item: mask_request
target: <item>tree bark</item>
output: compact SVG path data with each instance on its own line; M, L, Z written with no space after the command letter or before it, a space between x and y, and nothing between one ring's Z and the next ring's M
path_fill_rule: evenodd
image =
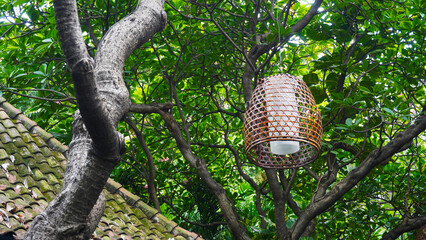
M133 130L146 156L148 163L149 169L148 176L146 177L148 188L149 197L151 201L154 208L161 212L160 203L157 196L157 191L155 185L155 168L154 159L150 150L143 136L142 131L140 131L130 117L129 117L125 120Z
M284 189L283 191L277 177L277 171L273 169L265 169L266 176L273 196L274 204L275 219L275 223L277 227L277 239L282 240L288 240L288 230L286 226L285 215L285 203L286 205Z
M235 239L242 240L246 240L250 239L246 232L245 228L240 223L238 215L232 203L227 197L225 189L217 182L213 178L208 170L205 160L199 158L195 155L193 153L188 142L184 138L175 119L170 114L155 106L139 105L133 104L131 107L131 111L138 112L157 112L163 119L170 132L175 140L180 151L189 164L195 169L202 180L213 194L214 194L219 203L221 209L231 233Z
M381 239L384 240L392 240L397 238L402 234L409 231L417 229L426 224L426 215L405 219L403 219L399 225L384 235Z
M145 42L164 27L166 19L162 1L143 1L134 12L113 26L104 37L101 42L94 60L88 54L79 23L76 4L74 0L55 0L54 4L58 33L71 73L79 108L75 115L73 126L73 138L70 144L67 166L62 189L58 195L48 206L45 211L35 218L26 234L25 239L89 239L103 214L104 206L104 199L101 193L106 182L115 165L121 158L124 148L124 142L121 136L115 129L117 124L129 110L130 104L130 98L122 77L122 72L125 61L132 51Z
M189 144L185 141L180 131L176 122L173 117L169 114L160 110L158 112L166 123L169 129L173 136L176 140L178 147L183 155L190 165L196 169L198 174L203 181L209 189L215 196L217 199L231 233L235 238L235 239L242 240L250 239L246 233L245 228L240 224L238 215L233 205L226 195L226 192L222 186L214 180L208 170L206 165L205 160L199 158L193 154Z
M386 145L380 149L371 152L361 164L350 172L348 174L345 178L335 184L331 190L317 199L312 199L311 202L302 213L291 229L292 235L292 239L298 239L302 234L306 227L309 225L310 221L330 207L367 175L372 169L397 153L400 152L404 145L410 142L422 132L426 129L426 115L422 115L415 123L400 133Z

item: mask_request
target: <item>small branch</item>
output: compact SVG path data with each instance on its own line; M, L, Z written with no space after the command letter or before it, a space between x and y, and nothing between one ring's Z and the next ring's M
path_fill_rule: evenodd
M211 227L223 225L226 225L226 222L212 222L207 224L203 223L196 222L192 221L187 218L176 209L173 204L166 200L167 199L161 199L167 204L168 204L175 213L186 222L193 225L204 227Z
M278 180L276 171L272 169L265 169L265 171L271 191L273 196L275 217L275 221L277 233L277 239L282 240L287 239L288 235L288 228L286 227L285 214L285 193L280 184Z
M130 107L130 112L141 113L143 114L148 113L158 113L159 110L163 111L167 111L173 107L173 104L170 102L166 102L168 103L160 103L140 104L136 104L132 103Z
M395 154L407 143L412 141L412 139L416 137L426 129L426 115L423 115L418 118L416 122L400 133L386 145L380 149L372 151L362 163L357 167L347 174L345 178L335 184L332 189L323 196L311 200L311 202L303 212L292 228L292 239L298 239L310 222L313 219L331 206L360 181L375 167Z
M51 92L56 94L61 95L67 98L75 100L75 98L71 97L68 95L58 91L51 89L34 89L36 88L28 89L22 89L16 88L10 89L6 88L2 90L5 91L13 91L11 90L19 91L42 91Z
M226 195L226 192L222 185L215 181L208 170L205 160L201 159L192 152L190 145L183 137L178 125L176 121L171 114L158 109L157 114L158 112L165 122L170 132L175 140L180 151L184 157L193 168L196 169L199 176L209 189L215 196L218 201L231 233L236 239L250 239L246 233L246 230L240 223L239 217L236 210L234 206Z
M281 12L279 18L277 20L280 25L282 24L284 28L286 27L288 18L292 4L293 4L293 0L289 0ZM285 16L283 21L283 18L282 20L283 16L285 10Z
M193 19L203 21L210 21L210 19L206 18L195 17L191 15L192 16L188 15L187 15L178 10L178 9L170 3L172 2L168 0L164 1L174 10L178 13L183 17L189 19Z
M406 219L402 219L402 221L393 229L384 235L381 239L384 240L392 240L397 238L402 234L409 231L417 229L426 224L426 215L422 215L420 216Z
M374 66L373 67L366 71L357 78L353 86L350 90L346 97L344 98L348 98L351 95L355 88L358 84L361 79L367 74L374 70L375 69L379 66L383 66L380 64L378 64ZM387 63L386 65L388 65Z
M254 64L248 56L246 52L242 49L240 48L238 44L235 43L229 35L225 32L217 21L215 21L213 16L210 12L211 20L219 30L228 40L237 50L238 51L243 54L244 57L251 68L254 72L256 69L256 68Z
M292 28L291 32L294 33L301 31L312 19L318 12L318 10L323 1L324 0L316 0L312 5L307 14L300 19Z
M320 176L312 170L310 168L308 165L307 165L303 166L303 167L307 173L317 181L319 182L320 180Z
M281 183L283 186L285 191L284 192L284 197L285 201L293 211L296 215L296 216L300 216L301 212L300 208L299 207L295 201L293 199L289 193L296 177L297 175L297 169L293 169L289 184L285 178L284 173L281 169L279 172L279 175Z
M29 98L46 101L57 102L71 102L69 103L77 104L75 100L77 100L74 98L69 96L65 98L56 99L54 98L49 98L33 96L25 94L19 93L19 92L7 89L3 89L2 91L9 92L15 95L23 96L24 97ZM29 91L31 90L22 89L22 91ZM46 88L45 90L47 90Z
M261 203L261 192L257 190L256 191L256 196L255 205L258 213L260 217L260 221L261 221L260 225L262 229L266 229L267 225L267 222L264 220L267 218L266 214L263 209Z
M151 201L152 201L155 208L156 209L161 212L160 204L157 195L156 187L155 186L155 168L154 159L152 154L148 147L141 131L138 129L136 125L128 115L125 119L125 120L129 125L135 133L138 140L148 160L149 169L149 173L147 178L148 186L148 190Z

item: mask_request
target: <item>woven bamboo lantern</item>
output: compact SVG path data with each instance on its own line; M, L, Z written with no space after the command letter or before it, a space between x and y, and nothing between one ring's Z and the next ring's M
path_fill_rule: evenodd
M294 168L306 165L314 161L318 156L321 146L322 126L320 113L311 92L303 80L287 74L281 74L269 77L260 82L254 91L245 113L244 130L245 148L248 159L256 165L265 168L274 168L279 169Z
M417 233L416 240L426 240L426 225L423 225L418 231Z

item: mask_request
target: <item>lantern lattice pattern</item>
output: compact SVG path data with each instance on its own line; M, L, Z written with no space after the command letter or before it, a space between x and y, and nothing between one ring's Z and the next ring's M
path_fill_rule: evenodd
M296 77L286 74L282 74L269 77L260 82L254 91L245 114L244 128L245 148L248 158L251 162L260 167L282 169L299 167L313 162L318 156L321 145L322 130L321 117L312 94L304 81ZM289 152L274 154L274 144L284 143L294 150ZM296 146L294 149L292 145Z
M418 230L416 240L426 240L426 225L424 225Z

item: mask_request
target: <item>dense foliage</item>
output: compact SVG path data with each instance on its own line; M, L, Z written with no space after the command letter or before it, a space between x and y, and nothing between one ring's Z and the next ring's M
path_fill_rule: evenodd
M425 3L419 0L397 1L328 0L323 2L317 15L300 31L295 32L291 29L309 11L312 1L190 1L178 0L165 3L168 20L166 28L132 54L126 63L124 78L134 104L173 103L171 114L179 126L181 134L197 157L205 160L214 179L224 187L250 237L257 239L270 239L277 235L273 196L265 171L247 162L244 152L242 126L246 98L242 84L244 74L251 74L253 87L259 78L280 73L288 73L301 77L309 86L321 111L324 131L321 157L306 168L278 171L278 178L284 190L287 204L282 215L289 229L296 221L305 207L322 196L360 164L374 151L378 151L422 115L426 108L425 89L426 54L425 39L426 28ZM58 40L52 4L49 0L28 1L24 0L8 1L0 0L0 89L2 95L40 125L66 144L70 142L72 115L77 107L69 74ZM153 113L145 114L135 112L129 114L119 127L119 131L125 134L127 152L111 176L181 226L200 233L207 239L222 239L231 237L217 199L182 155L175 138L161 116ZM406 220L426 215L425 135L421 134L396 154L380 164L333 205L314 219L304 235L314 239L378 239ZM95 53L100 40L109 27L134 9L137 1L78 1L80 18L87 47L91 54ZM252 61L248 53L263 46L267 50ZM415 231L404 233L404 238L414 239Z

